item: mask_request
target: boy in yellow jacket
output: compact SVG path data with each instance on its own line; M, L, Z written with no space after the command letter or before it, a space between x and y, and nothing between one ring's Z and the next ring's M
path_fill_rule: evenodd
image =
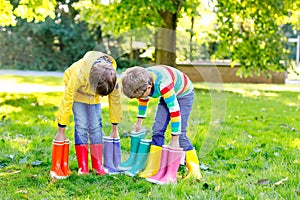
M89 142L92 165L92 167L98 174L103 175L107 173L102 164L102 139L103 135L102 130L101 105L101 97L108 95L108 99L110 116L110 121L112 124L112 131L110 136L117 144L116 146L120 147L120 142L117 124L121 122L122 118L120 96L120 92L117 83L116 66L116 61L110 56L98 51L89 51L79 60L71 65L64 73L64 78L65 90L57 115L58 131L53 142L52 151L52 168L49 175L53 178L61 179L66 177L71 174L68 166L69 146L69 142L66 138L65 133L65 128L69 121L70 116L73 110L75 129L75 147L79 170L78 174L89 174L88 163L88 142ZM120 153L116 151L115 155L119 158L115 158L116 162L120 162Z

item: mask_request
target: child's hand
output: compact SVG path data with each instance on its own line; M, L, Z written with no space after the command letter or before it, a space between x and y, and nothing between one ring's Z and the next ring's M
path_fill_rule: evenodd
M138 132L142 130L142 118L137 118L137 121L133 127L133 131Z
M65 132L65 128L59 127L58 128L58 132L55 137L55 140L58 141L62 141L66 140Z
M118 127L117 125L113 125L112 127L112 131L110 137L115 138L119 138Z
M173 148L180 148L179 141L179 136L172 136L170 146Z

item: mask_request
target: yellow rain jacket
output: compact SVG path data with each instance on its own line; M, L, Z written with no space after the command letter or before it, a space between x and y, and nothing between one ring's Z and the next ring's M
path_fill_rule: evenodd
M97 95L93 92L89 83L89 76L90 70L94 62L99 58L103 56L109 57L112 61L112 66L116 69L117 65L115 60L110 56L98 51L90 51L85 54L83 58L72 64L64 73L64 77L65 91L57 115L57 122L62 125L67 125L69 121L72 110L73 101L80 102L88 104L99 104L101 100L101 96ZM122 119L121 106L121 94L116 83L116 88L108 96L109 109L110 115L110 119L111 123L120 123Z

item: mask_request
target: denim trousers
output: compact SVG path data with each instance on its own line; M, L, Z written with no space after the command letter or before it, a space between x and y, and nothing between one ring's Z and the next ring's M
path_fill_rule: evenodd
M78 102L74 102L72 108L74 117L75 129L75 144L88 144L88 139L90 143L91 144L101 144L102 142L102 127L101 108L101 104L89 104Z
M164 145L165 133L168 125L170 121L170 113L168 108L167 105L162 97L161 97L158 104L154 123L152 127L153 134L152 137L152 144L157 146L161 146ZM182 97L177 97L178 102L179 104L181 116L181 133L179 136L179 142L181 149L182 147L184 151L192 150L194 148L186 134L186 130L188 125L188 119L191 112L192 107L194 98L194 91Z

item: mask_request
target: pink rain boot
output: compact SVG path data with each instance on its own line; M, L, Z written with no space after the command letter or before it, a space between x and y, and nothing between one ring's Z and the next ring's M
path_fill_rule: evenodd
M160 168L157 174L151 177L145 179L149 182L156 183L165 175L168 165L168 159L169 147L167 145L163 145L162 148L162 155L161 159Z
M183 149L181 148L173 148L169 147L168 160L167 168L164 176L159 180L158 179L156 183L161 185L166 184L176 184L177 182L177 172L179 167L183 152Z

